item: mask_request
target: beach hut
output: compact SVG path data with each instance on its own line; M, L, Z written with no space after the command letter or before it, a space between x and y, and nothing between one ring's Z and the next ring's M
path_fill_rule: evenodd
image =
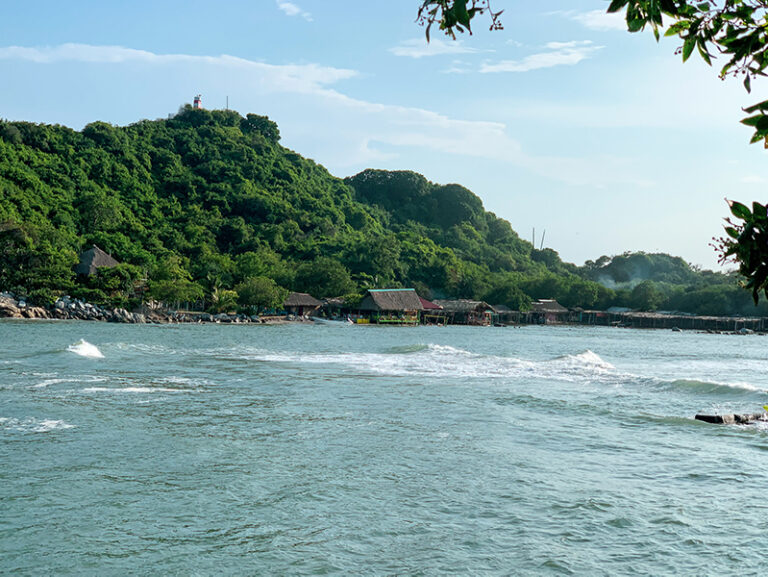
M492 306L485 302L465 299L457 299L455 300L435 300L434 303L442 307L443 313L447 318L447 322L451 324L468 325L487 326L492 324L495 312Z
M423 312L421 317L421 321L423 324L436 325L445 325L447 322L446 316L442 314L442 307L426 299L419 297L423 308Z
M496 323L503 324L511 324L515 322L519 317L520 313L518 311L514 311L505 305L491 305L496 314Z
M359 306L359 310L363 313L368 314L371 322L381 324L418 324L420 320L420 314L424 308L420 298L413 288L404 289L371 289L366 292Z
M306 314L310 314L323 304L321 301L306 293L300 293L294 292L289 295L283 303L283 307L289 314L293 314L299 316L303 316Z
M80 258L80 262L75 268L77 275L90 276L96 273L98 268L109 268L114 267L120 264L117 260L95 245L92 248L81 253Z
M545 324L562 323L568 321L569 310L553 299L540 299L531 303L531 309L529 313L530 322L537 324Z

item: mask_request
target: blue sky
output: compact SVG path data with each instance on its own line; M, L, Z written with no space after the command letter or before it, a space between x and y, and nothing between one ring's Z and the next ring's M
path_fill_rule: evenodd
M768 160L762 146L749 145L750 130L738 124L742 107L766 98L759 81L748 96L737 82L720 82L716 71L697 60L681 65L675 38L656 43L650 33L629 35L619 20L602 14L609 3L602 0L549 0L545 2L494 1L494 9L505 8L503 31L490 32L478 21L473 34L454 42L435 32L429 46L415 20L419 0L381 2L297 0L157 1L40 1L0 3L0 118L64 124L79 129L96 119L124 126L144 118L163 118L200 92L207 108L230 108L269 116L279 124L284 145L324 165L340 178L370 168L415 170L436 183L460 182L482 198L487 209L506 219L525 239L546 230L544 245L557 250L565 260L578 263L630 250L665 251L707 268L717 268L716 256L707 243L720 233L726 197L744 201L760 199L768 181Z

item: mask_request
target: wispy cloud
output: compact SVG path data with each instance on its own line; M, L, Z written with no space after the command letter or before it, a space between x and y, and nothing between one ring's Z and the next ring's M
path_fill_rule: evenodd
M627 25L623 13L619 12L615 13L608 13L604 10L597 9L592 11L582 12L572 10L552 12L552 14L561 16L577 22L591 30L600 31L627 31Z
M299 16L303 18L308 21L313 21L312 15L308 12L304 10L294 3L284 0L276 0L276 3L279 9L283 11L286 15L291 16Z
M484 63L481 67L481 73L523 72L559 66L570 66L575 65L591 56L604 47L595 45L590 41L576 41L572 42L549 42L545 47L547 51L530 55L520 60L505 60L494 63Z
M483 52L482 50L470 47L464 46L461 41L446 41L439 39L434 39L428 43L423 38L402 41L399 45L389 49L390 52L398 56L402 56L417 59L425 57L437 56L449 54L466 54Z
M119 46L101 46L82 44L63 44L50 47L22 47L18 46L0 47L0 60L19 60L45 64L52 64L62 62L76 62L96 64L112 64L138 62L155 65L169 65L183 63L207 64L219 67L247 69L269 79L277 89L282 87L305 92L335 83L356 76L357 72L353 70L322 66L314 64L298 65L274 65L229 55L211 56L204 56L180 54L161 54Z

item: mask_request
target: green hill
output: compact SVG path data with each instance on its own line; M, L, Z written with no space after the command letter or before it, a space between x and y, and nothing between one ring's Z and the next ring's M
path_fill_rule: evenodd
M556 298L566 306L599 307L617 303L617 293L592 272L563 262L552 249L537 250L517 235L508 222L485 210L478 196L458 184L438 185L413 172L368 170L345 180L334 177L323 167L280 145L279 127L266 117L218 110L197 110L185 105L174 118L138 122L123 128L96 121L78 132L65 127L18 122L0 122L0 289L27 294L40 303L64 293L110 304L129 304L150 298L167 302L193 302L210 309L277 303L286 290L309 292L319 297L359 293L368 288L414 286L425 297L476 298L524 309L532 298ZM79 252L96 244L123 264L87 279L74 276ZM691 270L692 278L675 278L675 282L695 281L700 273Z

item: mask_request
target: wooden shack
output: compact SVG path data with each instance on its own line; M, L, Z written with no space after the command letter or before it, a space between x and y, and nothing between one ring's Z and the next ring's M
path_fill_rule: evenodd
M299 316L310 314L320 307L323 303L319 300L306 293L300 293L294 292L289 295L283 303L283 307L289 314L293 314Z
M404 289L371 289L366 292L359 306L360 312L368 316L370 322L380 324L418 324L420 320L420 314L423 308L420 298L413 288Z
M435 300L434 303L442 307L442 314L446 317L448 324L485 326L493 324L495 311L492 306L483 301L479 301L463 299L456 300Z
M421 297L419 297L423 308L421 319L422 324L433 325L443 325L447 324L447 319L442 313L442 307L435 303Z
M96 273L99 268L111 268L119 265L120 263L110 255L94 244L92 248L81 253L80 258L80 263L74 268L77 275L90 276Z
M540 299L531 303L531 308L527 315L529 323L536 324L555 324L568 322L569 318L569 310L553 299Z

